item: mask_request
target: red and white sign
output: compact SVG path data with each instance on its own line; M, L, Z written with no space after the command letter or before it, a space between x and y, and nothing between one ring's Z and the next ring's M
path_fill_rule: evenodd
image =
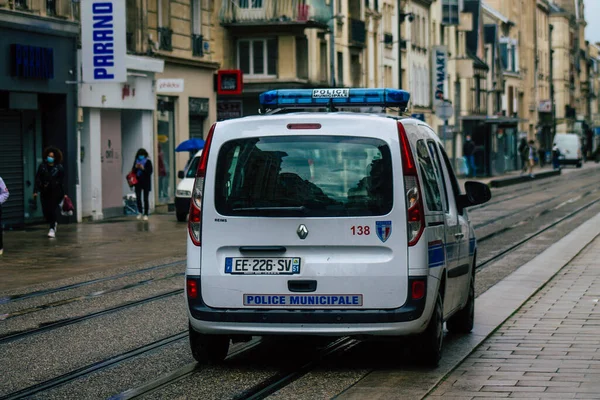
M180 93L184 91L184 79L158 79L156 85L156 93Z
M552 101L550 100L543 100L539 102L538 112L552 112Z

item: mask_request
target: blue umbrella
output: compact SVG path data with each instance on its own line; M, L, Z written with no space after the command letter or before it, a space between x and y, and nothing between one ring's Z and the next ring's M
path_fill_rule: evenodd
M179 144L175 150L176 152L191 151L196 151L202 149L203 149L205 141L201 139L194 138L185 141Z

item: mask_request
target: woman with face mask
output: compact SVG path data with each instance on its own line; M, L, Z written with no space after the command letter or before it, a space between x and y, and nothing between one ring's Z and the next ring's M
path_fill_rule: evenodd
M136 173L137 183L135 186L135 190L137 202L138 214L137 219L142 219L142 194L143 196L144 203L143 214L143 218L146 222L148 219L149 205L149 193L151 189L151 177L153 170L152 164L148 157L149 157L148 153L145 149L141 148L137 151L132 170L132 172Z
M59 205L66 196L63 185L64 175L64 170L61 163L63 158L62 153L59 149L51 146L44 150L43 155L44 160L38 169L35 180L35 184L33 196L35 198L40 195L43 213L46 220L49 224L50 229L48 233L48 238L53 238L56 236L57 224L57 216Z

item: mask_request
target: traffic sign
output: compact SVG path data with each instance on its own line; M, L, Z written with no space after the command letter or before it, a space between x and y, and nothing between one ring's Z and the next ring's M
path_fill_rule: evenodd
M453 115L454 110L452 104L446 101L442 102L439 102L436 106L435 114L442 120L446 120L450 119Z

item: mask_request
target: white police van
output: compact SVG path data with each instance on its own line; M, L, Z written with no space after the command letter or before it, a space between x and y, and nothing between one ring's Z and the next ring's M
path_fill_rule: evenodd
M192 352L198 362L218 362L225 358L231 340L242 340L254 335L389 336L415 336L421 362L437 365L442 351L444 320L450 332L470 332L473 326L476 241L465 207L489 201L491 194L487 185L468 181L462 194L449 160L436 133L422 121L375 114L335 112L344 107L377 107L405 109L410 97L406 91L390 89L319 89L311 90L277 90L264 93L259 97L268 114L215 123L209 132L196 175L188 223L186 290ZM330 112L314 112L311 108Z

